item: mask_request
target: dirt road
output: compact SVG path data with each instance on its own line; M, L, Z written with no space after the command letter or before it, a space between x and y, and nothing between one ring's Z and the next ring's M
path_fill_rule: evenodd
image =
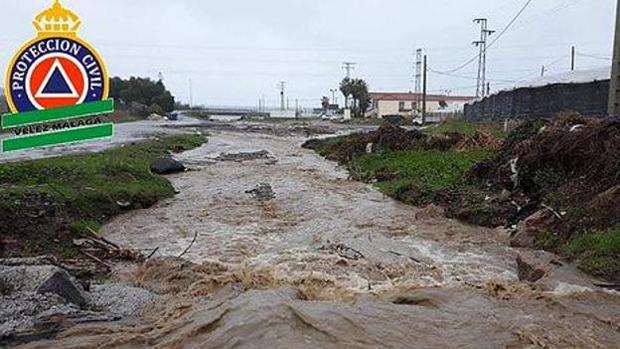
M233 131L213 131L208 144L178 157L194 170L170 178L181 194L152 208L120 216L102 229L107 238L137 249L159 248L160 256L182 255L192 262L234 270L236 282L214 292L200 292L201 288L214 289L205 284L227 284L211 271L202 270L196 275L209 275L209 282L197 277L189 296L169 301L164 311L136 326L93 326L70 331L63 339L33 347L76 348L416 348L620 348L620 295L594 287L591 281L564 263L555 262L552 272L534 285L518 281L516 255L554 260L554 256L506 248L507 232L468 226L442 217L434 209L419 209L393 201L366 184L347 180L347 173L309 151L300 148L303 137L285 137ZM163 275L172 284L181 267Z

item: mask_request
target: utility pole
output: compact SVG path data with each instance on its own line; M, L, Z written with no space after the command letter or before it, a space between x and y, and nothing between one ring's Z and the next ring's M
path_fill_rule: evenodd
M355 69L354 66L357 64L354 62L343 62L343 68L346 72L346 77L347 79L351 79L351 71ZM348 102L349 96L345 96L345 108L348 109Z
M285 109L285 88L286 82L282 80L279 85L280 87L280 91L281 103L280 108L281 106L281 111L284 111Z
M614 44L612 68L610 84L608 114L616 119L620 114L620 0L619 0L617 6L617 10L615 32L615 40Z
M415 76L415 89L416 109L420 111L420 105L422 85L422 81L423 49L416 49Z
M544 77L544 75L546 71L546 69L544 65L543 65L541 69L541 77Z
M346 78L350 79L351 77L351 71L355 69L356 62L343 62L343 68L346 72Z
M192 80L193 79L189 78L189 105L191 110L193 106L193 91Z
M484 97L486 94L486 71L487 51L487 47L488 37L492 35L495 31L488 29L488 20L485 18L475 18L474 23L480 24L481 28L480 40L474 41L473 44L477 47L479 47L478 68L477 87L476 97Z
M427 91L427 57L428 56L424 55L423 60L423 73L422 102L422 125L426 124L426 113Z
M571 49L571 71L574 71L575 69L576 50L575 46L572 46Z

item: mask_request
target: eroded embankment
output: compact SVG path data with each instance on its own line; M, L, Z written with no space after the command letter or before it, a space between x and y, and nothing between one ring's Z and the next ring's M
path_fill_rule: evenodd
M518 247L541 248L565 254L578 260L581 268L593 274L616 282L620 281L620 210L618 183L620 170L620 158L615 149L620 145L620 130L618 123L575 116L565 116L549 122L539 121L526 122L511 133L503 143L482 134L471 136L455 133L432 135L390 127L382 127L379 131L324 140L312 140L303 145L348 166L355 178L375 182L387 194L401 201L420 206L431 204L441 205L447 215L473 224L492 227L500 226L515 227L511 244Z

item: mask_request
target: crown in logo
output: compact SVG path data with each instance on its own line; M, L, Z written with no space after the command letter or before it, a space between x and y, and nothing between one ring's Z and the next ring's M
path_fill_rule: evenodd
M58 0L55 0L54 4L49 8L46 9L36 16L33 22L34 27L37 31L39 36L53 36L57 35L64 36L76 36L81 23L78 16L72 11L66 8L62 7Z

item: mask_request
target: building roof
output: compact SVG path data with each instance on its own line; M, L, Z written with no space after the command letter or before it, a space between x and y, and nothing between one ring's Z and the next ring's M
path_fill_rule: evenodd
M551 75L530 80L517 82L513 88L509 88L505 90L533 87L541 87L549 85L557 84L580 83L587 83L597 81L609 80L611 75L611 67L609 66L584 70L578 70L566 72L559 74Z
M422 94L413 93L391 92L373 92L369 93L371 100L401 101L418 101L422 99ZM428 94L426 97L427 101L431 101L460 102L466 102L471 101L476 98L472 96L459 96L437 95Z

